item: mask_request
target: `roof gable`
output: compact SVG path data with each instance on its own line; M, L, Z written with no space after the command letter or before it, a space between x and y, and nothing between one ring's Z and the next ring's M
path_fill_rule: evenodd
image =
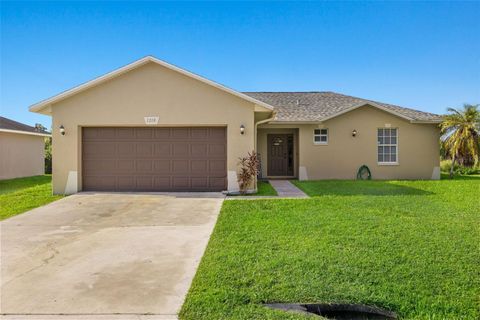
M264 102L239 92L207 79L188 71L151 56L147 56L127 65L80 85L47 99L33 105L29 107L29 111L46 114L51 114L50 106L56 103L89 89L144 65L148 63L152 62L179 73L207 84L228 93L250 102L254 104L256 111L273 111L274 107Z

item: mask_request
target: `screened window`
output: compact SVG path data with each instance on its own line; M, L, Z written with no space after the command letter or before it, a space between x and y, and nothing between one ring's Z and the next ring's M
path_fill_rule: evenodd
M397 129L385 128L379 128L377 133L378 139L378 163L386 163L384 164L393 163L398 163L398 136Z
M314 129L314 143L317 144L327 144L328 142L328 129Z

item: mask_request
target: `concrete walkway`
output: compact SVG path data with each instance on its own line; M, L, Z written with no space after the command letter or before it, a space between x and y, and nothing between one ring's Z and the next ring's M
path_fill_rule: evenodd
M273 188L277 191L278 196L284 198L308 198L308 196L302 191L290 182L291 181L285 180L269 180L269 182Z
M73 195L1 222L1 280L0 307L1 319L44 320L48 319L91 320L133 320L176 319L213 229L224 198L222 194L164 194L111 194L99 193Z

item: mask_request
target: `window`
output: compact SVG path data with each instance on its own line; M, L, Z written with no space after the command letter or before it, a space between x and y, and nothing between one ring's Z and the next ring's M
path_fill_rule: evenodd
M378 142L378 164L398 164L398 138L397 129L385 128L379 128L377 132Z
M317 144L328 144L328 129L314 129L314 143Z

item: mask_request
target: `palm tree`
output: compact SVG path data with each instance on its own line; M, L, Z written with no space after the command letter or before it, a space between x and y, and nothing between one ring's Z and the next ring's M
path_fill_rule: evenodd
M453 177L453 169L456 161L461 160L463 162L473 159L475 165L479 160L480 149L479 145L480 127L480 114L479 105L473 105L465 104L462 109L447 108L449 114L445 115L443 121L440 126L442 141L446 151L450 156L452 160L452 163L450 171L450 177Z

